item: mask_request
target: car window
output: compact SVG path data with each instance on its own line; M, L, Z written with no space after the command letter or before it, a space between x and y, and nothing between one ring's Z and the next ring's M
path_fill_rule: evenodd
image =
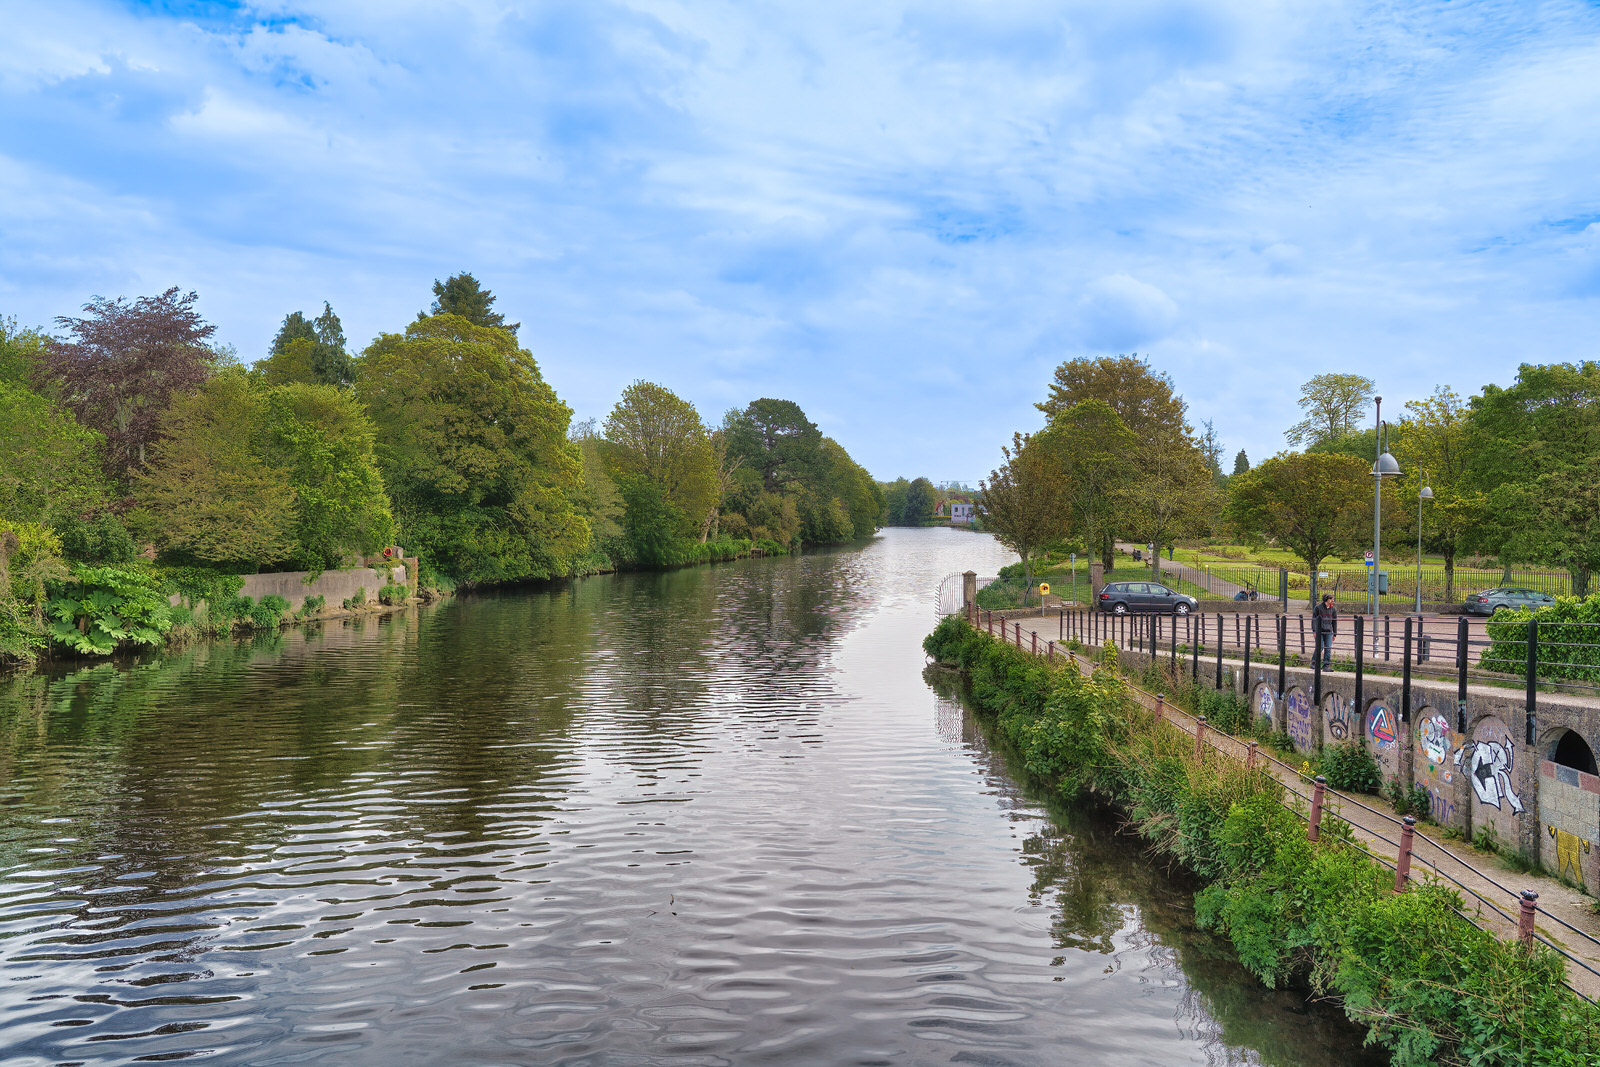
M1173 591L1164 585L1152 584L1148 588L1151 593L1158 595L1169 596L1173 594Z
M1127 591L1124 583L1114 583L1105 587L1105 591L1116 593Z

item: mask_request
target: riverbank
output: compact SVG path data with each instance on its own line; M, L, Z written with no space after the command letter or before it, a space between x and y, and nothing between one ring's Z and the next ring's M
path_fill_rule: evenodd
M1246 969L1270 987L1302 982L1317 994L1341 998L1347 1014L1404 1065L1460 1060L1474 1063L1585 1064L1600 1058L1600 1019L1593 1006L1563 987L1561 957L1539 945L1531 954L1464 920L1460 896L1437 883L1415 884L1404 894L1392 893L1393 876L1357 845L1347 823L1325 819L1320 841L1307 841L1304 817L1287 807L1284 786L1264 769L1205 754L1192 738L1137 704L1125 682L1108 665L1084 676L1073 662L1049 663L982 634L958 617L949 617L924 641L927 653L966 674L974 699L1025 757L1027 770L1055 784L1064 796L1094 795L1119 807L1155 853L1185 866L1205 884L1195 897L1201 922L1228 936Z

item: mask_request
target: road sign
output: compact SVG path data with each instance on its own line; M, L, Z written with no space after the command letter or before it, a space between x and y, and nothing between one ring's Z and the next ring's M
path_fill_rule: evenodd
M1374 557L1373 550L1369 549L1364 551L1364 560L1369 564L1373 563Z
M1039 591L1041 596L1048 595L1050 591L1050 587L1048 583L1041 582L1039 586Z

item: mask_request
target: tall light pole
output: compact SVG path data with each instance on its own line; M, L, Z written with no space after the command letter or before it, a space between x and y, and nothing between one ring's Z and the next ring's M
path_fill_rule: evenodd
M1373 561L1369 576L1369 589L1370 613L1375 617L1379 612L1380 602L1379 583L1381 516L1381 489L1383 477L1397 477L1400 473L1399 463L1384 448L1381 414L1381 396L1375 398L1375 462L1373 470L1375 486Z
M1427 472L1423 471L1423 484L1418 496L1418 522L1416 604L1416 613L1421 615L1422 549L1421 545L1422 533L1422 502L1433 498L1433 492L1427 482Z

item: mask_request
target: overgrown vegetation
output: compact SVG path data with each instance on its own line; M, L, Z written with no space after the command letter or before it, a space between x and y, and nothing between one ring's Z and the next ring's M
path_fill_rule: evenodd
M1562 986L1562 959L1540 945L1531 954L1480 929L1460 915L1461 899L1440 884L1416 883L1404 894L1392 893L1392 875L1355 844L1347 825L1326 816L1320 841L1307 841L1304 817L1285 806L1285 791L1271 775L1215 754L1197 761L1192 738L1132 702L1126 685L1110 668L1116 652L1101 650L1101 668L1086 677L1072 663L1052 664L1008 646L954 616L944 620L923 645L940 662L964 670L977 707L996 716L999 732L1022 753L1027 769L1069 797L1091 794L1119 805L1154 851L1187 867L1206 883L1195 899L1200 922L1228 936L1246 967L1269 987L1302 982L1319 995L1339 996L1349 1014L1404 1067L1443 1063L1572 1066L1600 1059L1600 1019L1594 1008ZM1249 723L1243 702L1226 700L1209 704L1208 722ZM1332 756L1351 775L1365 775L1348 756Z

